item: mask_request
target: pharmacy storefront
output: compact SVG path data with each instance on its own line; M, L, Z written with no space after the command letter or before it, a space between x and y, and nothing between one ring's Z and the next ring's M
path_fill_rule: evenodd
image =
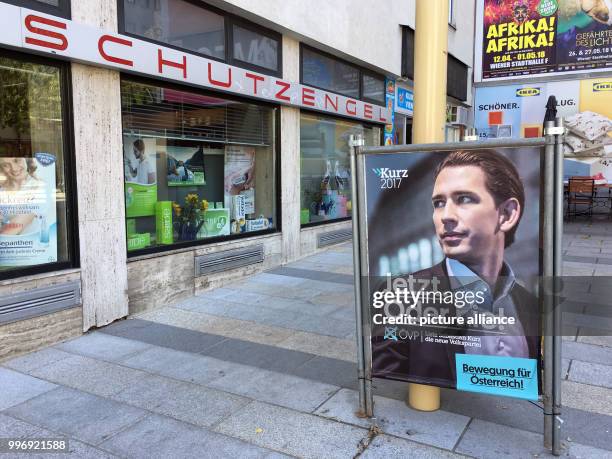
M384 77L353 66L325 81L309 81L309 70L328 63L312 49L310 62L301 62L300 82L283 79L282 35L215 8L180 0L163 1L163 21L153 4L120 0L117 5L118 32L69 18L93 13L59 0L55 2L31 2L35 10L0 1L0 71L2 85L0 119L0 288L17 295L7 307L0 304L0 325L56 311L70 309L78 323L76 309L82 308L81 329L105 324L125 315L167 303L318 249L314 239L325 227L314 230L307 225L339 221L348 229L351 206L347 142L349 134L362 134L371 145L381 144L381 128L391 116L384 103ZM71 283L73 295L67 302L27 313L4 315L23 292L33 292L38 285L56 286ZM301 183L301 202L291 207L284 197L289 195ZM294 119L298 129L285 129L286 119ZM293 240L306 231L309 242ZM287 244L299 247L287 256Z

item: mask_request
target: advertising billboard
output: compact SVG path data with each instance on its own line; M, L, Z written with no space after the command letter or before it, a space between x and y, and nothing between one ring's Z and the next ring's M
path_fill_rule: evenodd
M56 155L44 152L37 152L31 158L17 157L0 157L0 268L9 267L23 267L53 262L57 261L58 253L57 245L56 186Z
M532 77L537 75L564 74L605 71L612 65L612 14L610 2L602 0L479 0L477 4L475 82L483 81Z
M540 255L542 173L541 166L543 148L538 146L486 149L467 149L364 156L366 232L365 239L368 271L369 317L371 326L372 376L476 392L537 400L541 386L541 304L537 287L542 271Z

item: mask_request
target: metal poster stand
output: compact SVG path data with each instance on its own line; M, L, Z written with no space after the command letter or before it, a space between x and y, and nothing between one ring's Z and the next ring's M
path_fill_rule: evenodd
M563 159L562 146L564 129L559 119L555 122L547 122L544 138L522 139L485 140L470 142L469 149L521 147L544 147L544 184L542 210L544 214L542 255L543 259L543 280L542 284L543 310L543 359L542 396L544 416L544 445L556 455L561 455L561 335L561 312L558 307L552 281L558 279L561 274L561 243L563 223ZM372 363L369 272L367 246L367 215L365 179L365 155L378 155L466 149L466 142L411 145L399 145L379 147L364 147L364 140L359 136L351 136L349 140L353 204L353 247L358 365L359 415L373 417Z

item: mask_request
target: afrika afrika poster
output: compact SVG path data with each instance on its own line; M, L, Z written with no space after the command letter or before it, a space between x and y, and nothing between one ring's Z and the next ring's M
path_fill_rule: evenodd
M537 74L604 70L610 66L612 59L611 2L603 0L481 0L478 5L477 18L483 22L478 27L483 39L477 41L477 54L481 59L482 80L520 77Z

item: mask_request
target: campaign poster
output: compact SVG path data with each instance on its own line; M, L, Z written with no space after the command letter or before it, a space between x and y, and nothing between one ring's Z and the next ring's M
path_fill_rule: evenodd
M155 204L157 201L157 191L156 140L151 138L143 138L132 136L124 136L124 165L126 217L130 218L135 217L155 215Z
M41 152L34 154L32 158L16 157L0 157L0 269L7 267L24 267L58 261L57 246L56 189L55 175L56 171L56 155Z
M484 8L482 28L483 37L482 58L482 73L483 79L504 77L552 72L556 71L555 54L557 15L557 7L545 6L548 1L557 4L551 0L501 0L484 0Z
M204 154L203 147L187 147L167 146L167 186L201 186L206 184L204 164Z
M541 269L539 254L540 242L541 148L477 149L365 156L365 188L367 220L367 254L373 376L463 390L535 400L539 395L541 360L541 309L537 287Z
M476 81L499 79L523 78L539 74L592 72L605 71L612 65L612 3L604 0L482 0L477 3L477 27L476 54L477 58L475 76Z
M225 147L224 180L224 207L230 209L233 219L235 219L236 212L234 196L242 196L241 201L245 209L245 214L249 214L254 212L255 202L255 150L253 147L229 145Z

